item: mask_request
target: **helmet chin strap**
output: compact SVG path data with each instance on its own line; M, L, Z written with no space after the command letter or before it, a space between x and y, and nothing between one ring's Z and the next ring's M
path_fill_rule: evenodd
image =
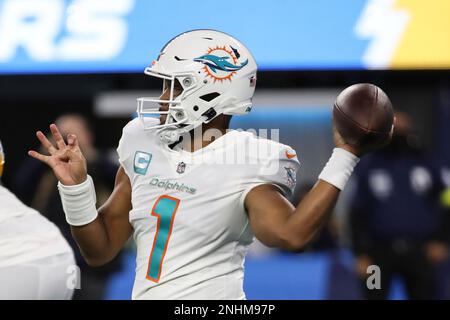
M199 119L193 123L185 126L183 127L178 127L175 123L173 127L166 127L158 129L157 132L162 142L168 144L172 144L178 141L182 134L189 132L199 126L203 124L207 118L203 116Z
M162 142L166 144L170 144L174 143L179 140L180 134L177 129L173 128L165 128L163 129L158 129L157 132Z

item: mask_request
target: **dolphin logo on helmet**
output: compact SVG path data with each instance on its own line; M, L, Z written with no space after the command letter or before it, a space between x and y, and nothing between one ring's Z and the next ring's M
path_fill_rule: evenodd
M248 64L248 60L246 60L240 65L234 65L227 61L231 58L227 56L222 57L214 56L216 55L207 54L194 59L195 62L200 62L204 64L210 68L213 72L216 72L216 69L228 72L237 71L241 69Z

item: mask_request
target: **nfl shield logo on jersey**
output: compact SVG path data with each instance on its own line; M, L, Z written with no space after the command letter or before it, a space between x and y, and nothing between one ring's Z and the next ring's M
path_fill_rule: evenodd
M179 164L178 162L177 171L176 169L177 173L181 174L185 172L186 164L184 162L180 162Z

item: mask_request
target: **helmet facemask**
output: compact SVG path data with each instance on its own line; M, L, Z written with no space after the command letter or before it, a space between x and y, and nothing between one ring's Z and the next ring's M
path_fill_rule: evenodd
M161 97L142 97L137 99L138 103L137 114L143 121L145 130L156 130L163 141L170 144L178 141L181 135L192 130L203 123L208 123L218 115L212 107L208 108L208 105L214 106L218 103L213 100L221 95L218 93L211 93L196 99L191 94L201 89L205 82L201 82L198 76L193 73L165 74L159 72L155 72L147 67L144 74L164 80L163 81ZM163 123L157 125L145 121L146 117L165 116L167 117ZM176 82L182 89L180 93L176 96ZM206 113L200 114L195 114L196 111L203 110L207 109ZM165 94L168 89L168 99L161 99ZM161 110L163 105L167 106L167 110ZM188 96L191 96L189 101L186 101ZM192 99L198 100L193 103Z

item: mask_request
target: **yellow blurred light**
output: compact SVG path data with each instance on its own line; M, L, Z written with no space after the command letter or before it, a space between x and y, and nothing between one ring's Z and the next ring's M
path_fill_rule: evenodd
M445 207L446 207L450 208L450 188L441 193L441 204Z
M429 1L417 0L397 0L395 3L396 8L407 11L410 17L408 25L395 51L391 64L392 68L398 69L437 68L450 68L450 1L446 0L433 0Z

